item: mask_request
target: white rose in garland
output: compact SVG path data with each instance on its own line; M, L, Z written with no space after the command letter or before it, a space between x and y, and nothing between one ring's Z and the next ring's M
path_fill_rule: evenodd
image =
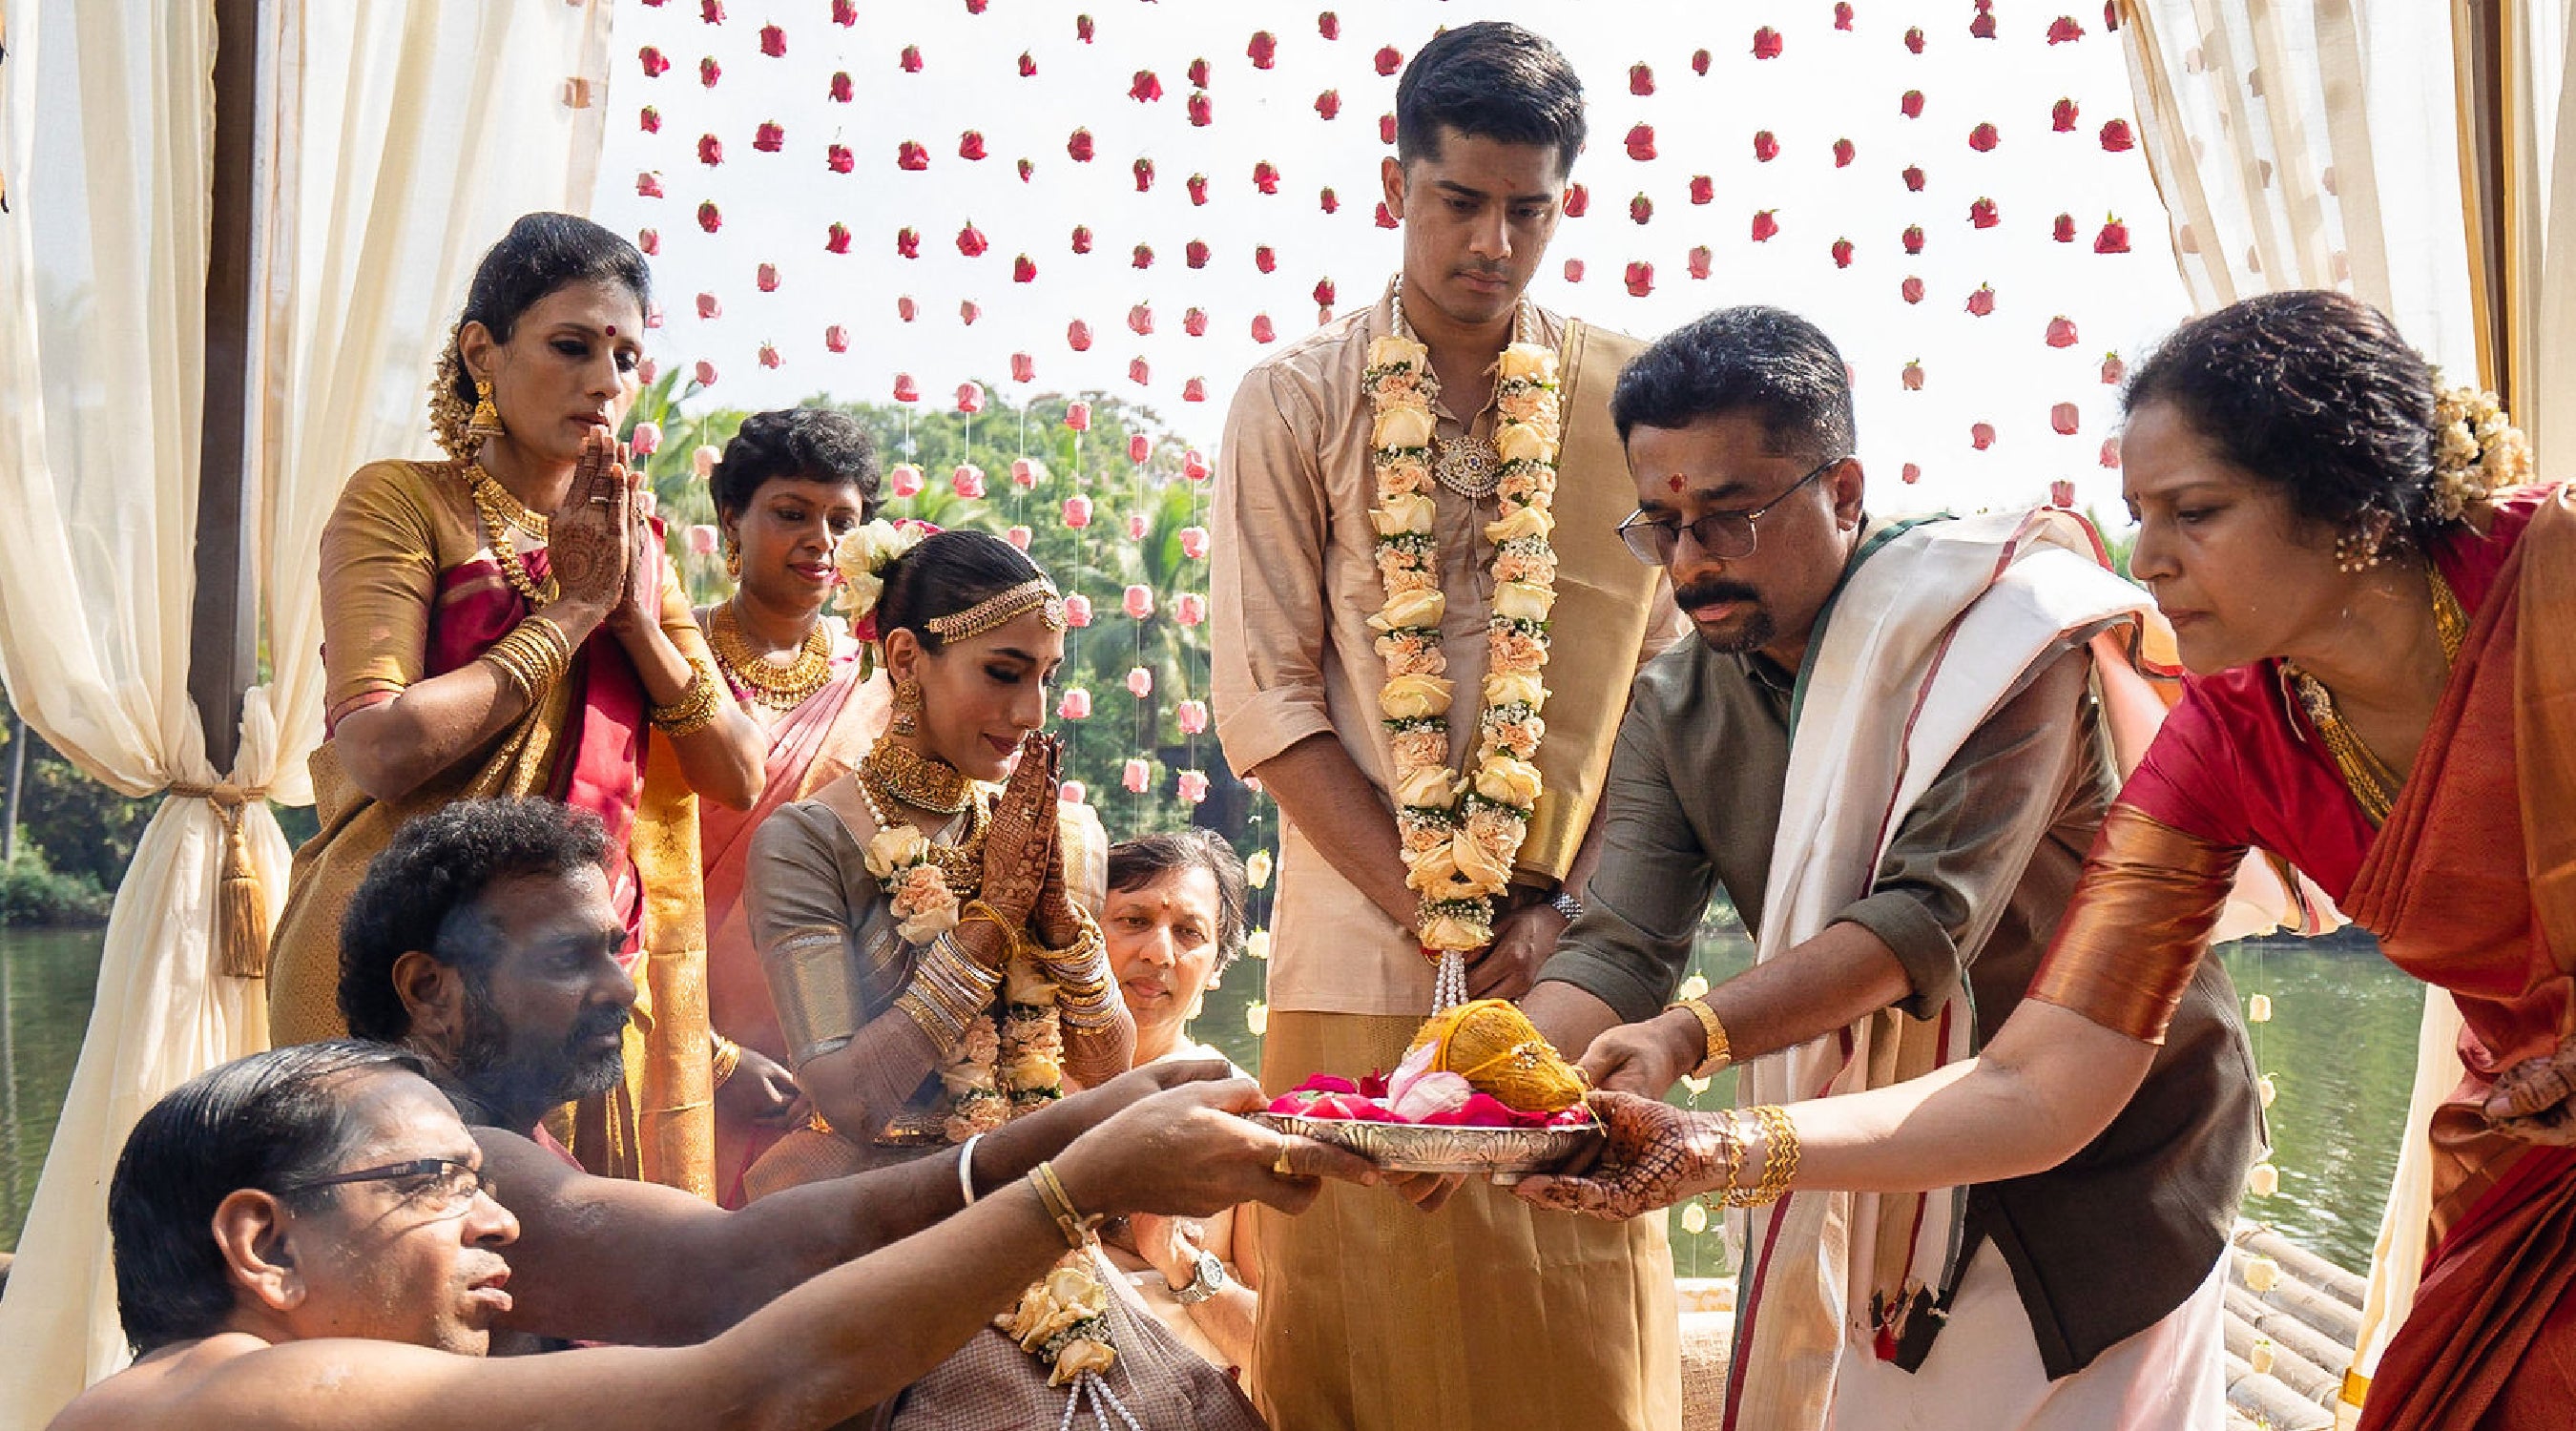
M1506 886L1542 784L1533 760L1545 729L1540 713L1557 563L1549 538L1562 426L1556 352L1545 344L1514 342L1497 359L1498 519L1483 528L1496 547L1488 665L1475 759L1463 772L1448 766L1452 692L1441 647L1445 600L1437 579L1436 497L1430 475L1434 427L1430 407L1440 388L1425 346L1403 331L1399 295L1396 332L1371 341L1362 382L1372 406L1372 467L1377 503L1370 513L1387 603L1370 621L1389 674L1379 704L1390 735L1390 773L1409 884L1422 895L1416 934L1440 967L1434 1010L1464 999L1463 954L1493 939L1494 899Z

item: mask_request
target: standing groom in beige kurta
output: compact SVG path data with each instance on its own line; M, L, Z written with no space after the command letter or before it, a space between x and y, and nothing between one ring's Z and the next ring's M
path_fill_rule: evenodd
M1274 1093L1315 1074L1392 1069L1435 1000L1424 931L1461 902L1423 913L1440 875L1407 866L1402 804L1432 804L1419 721L1390 721L1388 648L1408 641L1431 644L1456 704L1445 712L1450 780L1481 770L1489 640L1546 643L1543 727L1526 707L1506 708L1523 739L1538 726L1526 767L1541 792L1493 899L1490 941L1467 952L1466 993L1518 998L1578 907L1589 835L1635 668L1680 633L1658 575L1630 559L1613 531L1634 503L1607 398L1631 342L1522 302L1541 261L1584 133L1581 90L1564 58L1546 40L1508 23L1468 24L1435 37L1415 56L1398 87L1398 157L1385 162L1385 199L1403 225L1403 271L1373 308L1347 315L1251 371L1233 403L1224 437L1214 575L1216 721L1231 764L1260 777L1285 814L1263 1081ZM1332 1189L1301 1219L1258 1218L1254 1233L1264 1281L1252 1370L1256 1401L1275 1427L1414 1431L1429 1426L1670 1431L1680 1420L1676 1313L1663 1215L1591 1227L1482 1184L1417 1183L1423 1211L1377 1190ZM1552 536L1542 507L1536 544L1487 529L1527 500L1529 431L1511 435L1497 361L1508 344L1554 351L1558 423ZM1403 548L1441 598L1386 640L1392 545L1378 528L1388 519L1373 448L1428 448L1427 504ZM1436 383L1429 443L1393 442L1382 432L1364 377L1412 339Z

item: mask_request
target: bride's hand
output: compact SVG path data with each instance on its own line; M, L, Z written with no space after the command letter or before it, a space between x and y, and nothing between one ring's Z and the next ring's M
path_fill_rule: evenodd
M1513 1193L1540 1207L1618 1221L1675 1204L1725 1171L1715 1135L1698 1124L1699 1116L1654 1099L1617 1092L1595 1092L1590 1101L1608 1136L1595 1164L1551 1175L1533 1176L1513 1186Z
M2576 1145L2576 1059L2576 1035L2572 1035L2554 1051L2515 1063L2498 1074L2484 1111L2491 1126L2518 1139L2539 1144Z
M1015 928L1024 927L1036 906L1049 870L1055 860L1056 831L1054 774L1060 745L1053 738L1034 731L1024 738L1018 766L998 799L985 843L980 899Z

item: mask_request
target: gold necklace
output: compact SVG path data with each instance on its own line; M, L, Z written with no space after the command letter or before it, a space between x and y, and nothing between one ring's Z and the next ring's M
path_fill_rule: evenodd
M1471 501L1480 501L1495 494L1501 479L1501 457L1494 441L1474 434L1472 430L1483 409L1465 419L1466 430L1455 440L1433 436L1433 476L1443 487ZM1391 326L1398 335L1419 341L1405 318L1402 299L1403 281L1399 274L1390 293ZM1524 341L1529 333L1526 299L1516 304L1513 320L1513 341Z
M2384 826L2403 783L2402 778L2358 737L2341 717L2330 691L2316 677L2287 661L2283 667L2307 715L2370 826ZM2447 665L2454 663L2465 636L2466 618L2456 596L2438 570L2428 566L2427 571L2436 629Z
M932 841L929 857L941 870L944 881L961 905L980 895L984 847L992 818L989 802L975 798L974 786L968 781L965 809L971 810L965 835L953 845ZM858 787L863 801L881 832L896 823L887 813L887 805L903 803L891 790L876 788L870 778L866 758L862 758ZM883 748L891 742L880 741L877 748Z
M717 607L710 620L708 634L711 651L718 664L736 684L749 690L755 702L779 712L791 711L831 679L832 635L818 617L800 646L796 658L782 666L751 650L741 631L733 600Z
M973 783L953 765L938 757L924 754L893 739L879 738L859 763L858 774L873 794L894 804L951 816L967 809L974 796Z
M549 519L529 509L477 463L467 465L470 494L497 562L507 582L532 608L552 604L560 595L560 585L551 572L542 584L531 576L509 533L514 528L539 541L548 540Z

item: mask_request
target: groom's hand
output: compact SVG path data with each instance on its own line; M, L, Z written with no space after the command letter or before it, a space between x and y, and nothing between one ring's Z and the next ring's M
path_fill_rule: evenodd
M1474 957L1467 970L1469 996L1476 999L1497 998L1518 1000L1534 986L1541 968L1553 953L1568 924L1565 916L1545 901L1535 901L1515 910L1497 922L1495 940Z

